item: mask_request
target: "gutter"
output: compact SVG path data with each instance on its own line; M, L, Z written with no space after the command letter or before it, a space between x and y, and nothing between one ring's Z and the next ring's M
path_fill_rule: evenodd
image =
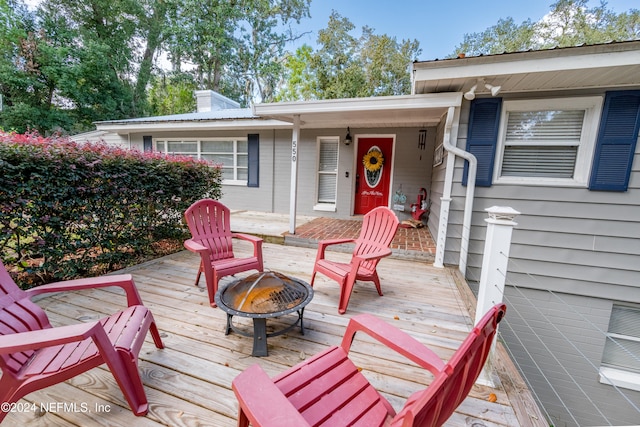
M441 209L434 267L444 268L444 257L451 199L455 161L455 156L461 157L469 162L466 194L462 228L459 265L459 271L464 275L466 272L468 253L469 239L477 169L477 160L474 155L455 146L451 142L452 129L454 129L454 134L457 138L457 125L459 121L460 110L453 107L449 107L446 119L443 140L443 147L448 153L445 180L443 194L441 198Z

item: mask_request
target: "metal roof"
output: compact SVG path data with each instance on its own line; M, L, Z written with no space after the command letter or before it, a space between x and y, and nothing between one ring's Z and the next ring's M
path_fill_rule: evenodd
M477 96L489 96L484 84L501 86L500 94L564 91L575 89L640 88L640 40L634 41L551 49L418 62L413 64L413 95L258 104L251 108L233 108L183 114L96 122L97 130L126 134L131 132L230 129L275 129L290 128L294 116L300 116L301 128L372 127L394 127L427 126L439 123L449 106L460 106L463 93L474 85L478 86Z
M171 115L95 122L97 130L113 132L124 134L135 132L168 131L184 130L241 129L253 128L258 129L291 128L290 123L267 119L255 115L249 107L241 109L227 109Z
M413 63L413 90L414 94L466 91L476 84L485 94L484 83L501 87L501 94L516 93L571 90L575 89L640 88L640 40L632 41L549 49L536 51L528 51L420 62Z
M236 109L225 109L203 112L198 112L170 115L148 117L119 120L113 120L96 122L96 124L134 123L146 123L169 122L192 121L230 120L245 119L260 119L260 117L254 115L251 108L240 108Z

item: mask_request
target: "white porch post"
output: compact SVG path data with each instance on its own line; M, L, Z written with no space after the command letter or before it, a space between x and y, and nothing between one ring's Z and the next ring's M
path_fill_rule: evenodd
M509 207L494 206L486 209L490 217L485 219L487 227L484 251L474 325L478 323L487 311L496 304L502 302L503 298L512 232L513 228L517 224L512 220L521 213ZM480 384L495 387L494 380L490 374L493 355L496 344L497 336L493 342L488 361L476 382Z
M295 234L296 222L297 192L298 168L298 157L299 151L298 144L300 133L300 115L297 114L293 116L292 148L291 149L291 173L290 196L289 230L289 233Z
M452 186L455 163L455 153L447 150L447 155L445 173L444 187L441 199L441 204L438 229L438 234L436 242L436 250L434 266L440 268L444 268L444 259L448 225L449 219L449 212L451 201ZM445 131L443 139L443 147L447 148L451 145L450 141L454 120L455 111L450 108L448 112L445 124Z
M436 252L433 266L439 268L444 268L444 259L445 251L444 251L446 242L448 225L448 218L450 206L452 199L450 198L441 197L441 201L440 218L444 218L447 220L441 220L438 229L438 233L436 243ZM453 155L447 157L455 158Z
M486 209L490 217L485 219L487 226L486 236L480 281L475 320L475 325L493 305L502 302L503 298L512 232L513 228L517 224L512 220L521 213L510 207L494 206Z

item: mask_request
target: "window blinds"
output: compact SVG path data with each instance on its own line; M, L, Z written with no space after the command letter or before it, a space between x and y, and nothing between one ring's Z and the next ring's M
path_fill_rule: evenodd
M550 178L572 178L574 174L585 114L584 110L555 110L551 111L509 111L506 133L501 175L506 176L541 177Z
M614 304L610 320L609 329L603 355L602 363L607 366L640 373L640 309Z
M337 183L338 156L339 142L337 139L321 139L319 145L318 185L317 199L318 203L336 203Z

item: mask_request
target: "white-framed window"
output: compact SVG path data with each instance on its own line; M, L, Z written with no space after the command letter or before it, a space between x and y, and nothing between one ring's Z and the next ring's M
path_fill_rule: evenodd
M173 139L155 140L155 146L156 150L168 154L183 155L190 156L194 158L207 160L221 165L224 184L246 185L248 177L248 143L247 138L210 138L206 139L187 139L181 140Z
M494 174L494 182L499 183L550 185L587 186L602 105L603 97L582 97L576 98L505 101L503 104Z
M600 382L607 384L613 384L617 386L640 391L640 307L614 304L612 309L600 370Z
M340 137L334 137L318 137L318 145L317 186L316 201L315 210L336 211L337 191L338 158Z

